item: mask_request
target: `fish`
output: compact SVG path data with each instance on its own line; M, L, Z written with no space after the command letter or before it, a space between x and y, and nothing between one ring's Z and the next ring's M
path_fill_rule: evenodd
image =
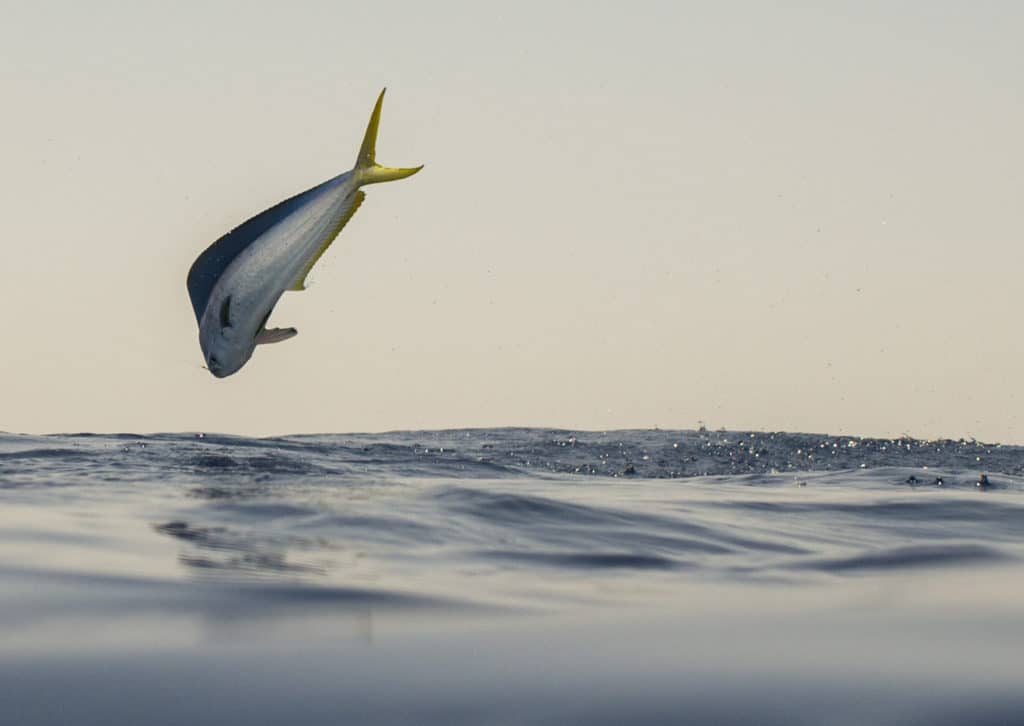
M215 241L194 261L187 275L187 287L198 326L200 346L207 370L219 379L237 373L251 358L257 346L285 341L297 335L295 327L267 328L266 324L275 306L285 291L304 291L307 275L365 200L362 186L407 178L424 167L390 168L376 164L376 142L385 88L378 96L353 168L275 205L249 219Z

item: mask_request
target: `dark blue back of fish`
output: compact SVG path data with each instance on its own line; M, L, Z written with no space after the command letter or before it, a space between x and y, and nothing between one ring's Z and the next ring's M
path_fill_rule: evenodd
M197 322L201 320L214 286L231 262L259 237L298 208L314 193L329 182L325 182L283 201L251 218L218 239L199 256L190 268L187 279L187 285Z

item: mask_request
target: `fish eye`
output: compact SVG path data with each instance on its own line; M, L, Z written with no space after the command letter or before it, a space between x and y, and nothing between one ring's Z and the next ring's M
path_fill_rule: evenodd
M211 355L208 360L208 364L211 369L220 368L220 362L216 356Z

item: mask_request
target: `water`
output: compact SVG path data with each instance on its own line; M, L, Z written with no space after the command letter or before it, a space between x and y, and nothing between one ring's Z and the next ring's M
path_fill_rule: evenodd
M872 440L811 435L691 431L580 432L504 429L255 439L208 435L0 436L0 724L478 724L765 723L769 724L1014 723L1024 708L1024 567L1024 449L965 441Z

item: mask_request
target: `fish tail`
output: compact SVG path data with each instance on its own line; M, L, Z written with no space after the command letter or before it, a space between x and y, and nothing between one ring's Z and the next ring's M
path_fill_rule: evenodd
M370 118L356 162L355 169L360 185L370 184L398 180L412 175L421 170L422 166L411 168L391 168L378 165L375 161L375 149L380 116L385 89L380 93Z

